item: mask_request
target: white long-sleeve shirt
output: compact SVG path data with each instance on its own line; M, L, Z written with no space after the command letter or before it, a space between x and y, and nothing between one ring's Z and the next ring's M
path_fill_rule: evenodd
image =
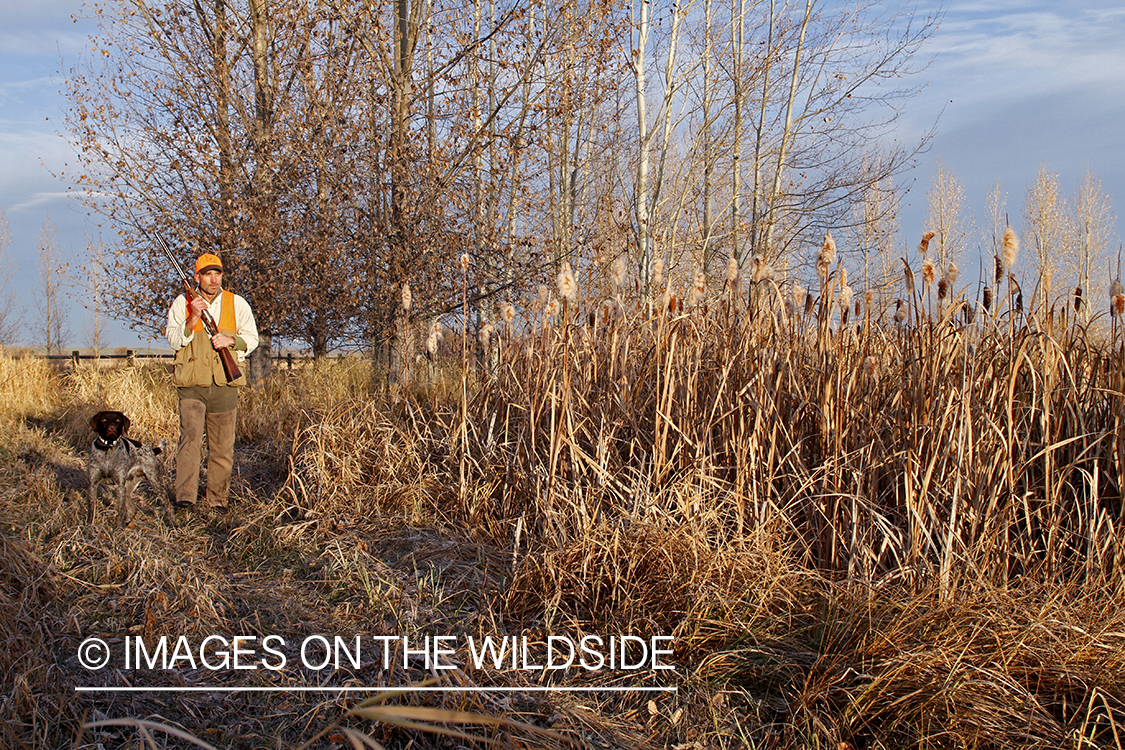
M232 293L236 328L235 334L236 342L234 346L238 362L242 362L258 346L259 338L255 320L248 302L242 296ZM174 301L169 309L166 336L171 347L177 351L190 343L194 338L196 332L186 329L187 315L187 305L186 298L182 293ZM209 303L208 310L217 323L222 319L222 301L225 295L220 292L213 303Z

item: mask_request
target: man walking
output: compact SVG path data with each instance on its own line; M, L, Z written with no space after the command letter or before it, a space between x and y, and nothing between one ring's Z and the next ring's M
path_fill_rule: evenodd
M258 346L258 335L252 310L244 298L222 288L223 268L220 258L209 252L198 257L195 266L195 281L201 296L193 297L189 305L183 293L176 298L169 309L166 334L170 345L176 351L173 378L178 394L181 432L176 455L176 505L191 505L197 500L202 439L206 431L209 451L205 507L225 512L233 461L238 390L246 381L245 374L228 383L218 351L229 346L239 364ZM208 338L202 322L202 314L206 309L217 323L218 333Z

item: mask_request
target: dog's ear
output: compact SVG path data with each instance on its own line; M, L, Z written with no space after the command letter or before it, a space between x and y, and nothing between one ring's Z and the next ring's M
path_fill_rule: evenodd
M123 413L119 413L122 421L122 435L125 435L127 432L131 423L128 417Z

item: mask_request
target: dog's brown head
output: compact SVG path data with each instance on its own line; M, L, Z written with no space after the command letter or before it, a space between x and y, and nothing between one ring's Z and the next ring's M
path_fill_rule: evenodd
M90 421L91 428L105 444L112 445L125 435L131 422L126 415L119 411L101 411L93 416Z

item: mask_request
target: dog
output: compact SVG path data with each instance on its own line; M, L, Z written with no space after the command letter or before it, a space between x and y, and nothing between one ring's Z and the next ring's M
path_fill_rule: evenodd
M123 527L131 521L138 509L132 495L143 478L158 494L164 493L167 503L164 507L165 516L169 525L174 527L173 500L164 482L163 466L157 457L166 448L167 440L152 448L125 436L130 424L128 417L120 411L101 411L90 418L90 427L97 434L89 452L88 475L87 523L93 523L93 507L98 494L98 485L105 479L116 487L118 524Z

